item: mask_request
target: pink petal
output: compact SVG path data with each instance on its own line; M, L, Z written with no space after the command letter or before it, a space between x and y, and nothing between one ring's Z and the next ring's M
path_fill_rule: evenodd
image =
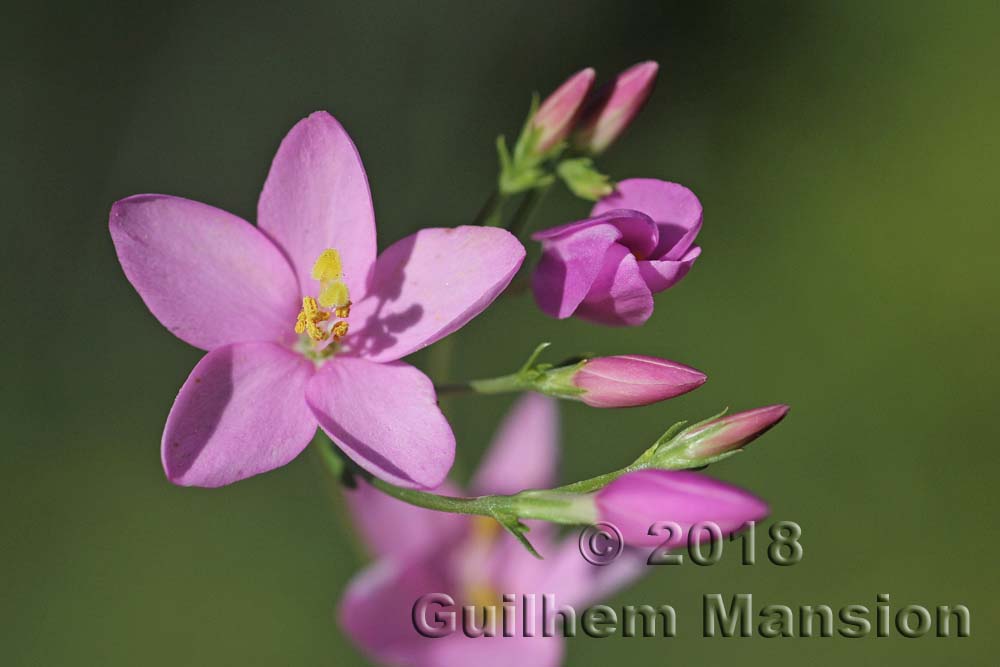
M416 560L381 560L352 580L339 606L338 619L342 628L366 654L380 663L410 665L421 667L467 667L471 665L494 667L518 665L525 667L557 667L561 661L563 640L559 637L541 637L541 620L536 621L536 637L489 637L467 638L461 631L461 606L468 603L447 567L447 558L433 556ZM431 603L425 615L432 622L435 611L455 611L458 616L456 633L436 638L421 636L414 627L413 614L415 604L427 594L446 594L455 602L453 608ZM536 593L541 607L541 591L502 591L518 594ZM498 622L498 635L503 631Z
M393 361L431 344L458 329L484 310L506 288L523 261L525 248L509 232L496 228L463 226L455 228L434 228L424 229L390 246L378 257L370 294L353 308L350 320L352 329L346 341L351 352L375 361Z
M320 425L347 455L364 469L385 480L400 486L434 488L443 482L454 461L455 440L450 426L438 406L432 382L416 368L400 362L380 364L363 359L339 356L325 364L308 383L306 398Z
M598 323L615 326L637 326L643 324L653 313L653 299L650 290L642 276L636 258L622 246L614 245L609 249L600 273L587 296L575 313L579 317Z
M311 276L312 266L324 248L335 248L340 252L346 281L355 301L363 296L376 254L376 236L374 212L366 174L357 150L343 127L327 112L319 111L298 122L283 140L275 156L258 203L258 225L286 254L294 267L302 293L315 296L319 285Z
M701 247L695 246L680 260L652 260L639 262L639 269L642 276L650 290L655 293L665 290L677 283L688 273L694 262L701 255Z
M415 603L423 596L434 593L450 594L455 599L456 590L446 570L444 559L430 557L416 560L382 559L351 580L339 604L338 621L341 628L366 654L383 663L413 665L420 664L425 651L435 643L446 640L425 637L419 634L413 623L412 612ZM440 607L431 605L432 612Z
M593 565L580 555L579 531L572 531L552 553L546 553L546 578L538 584L539 589L552 593L561 604L569 604L579 608L603 601L639 578L647 570L648 550L626 549L611 563L604 565Z
M258 341L287 341L293 338L299 295L294 275L282 254L264 235L247 222L222 210L190 200L163 195L148 194L129 197L114 203L110 216L110 231L122 269L154 316L177 337L194 346L208 350L235 342Z
M480 466L472 484L473 492L479 495L496 494L512 494L525 489L547 488L555 484L558 455L558 423L559 419L557 401L551 398L537 394L526 394L517 401L502 423Z
M280 346L269 343L242 343L215 349L208 353L195 367L178 394L167 421L162 440L162 460L168 479L176 484L187 486L218 487L283 466L296 457L308 444L315 433L316 423L304 400L304 389L314 370L309 361Z
M636 211L615 210L587 220L570 223L536 233L531 237L543 243L543 255L533 275L532 283L535 297L540 309L548 315L562 319L571 316L591 290L601 271L604 259L612 245L619 243L629 250L643 256L657 246L658 229L649 217Z
M405 503L374 489L368 484L359 480L357 488L343 490L356 527L375 555L400 559L412 559L453 542L466 530L469 524L468 517L424 509ZM446 483L434 492L445 495L462 495L460 491Z
M599 201L594 207L591 214L595 216L612 210L625 208L640 211L650 216L659 226L660 238L656 249L646 256L653 259L679 260L686 254L701 228L703 212L700 202L691 190L679 184L656 179L637 178L620 181L617 185L615 192Z
M557 667L562 664L564 640L559 634L559 626L557 621L556 637L543 637L541 619L536 622L536 635L532 637L515 636L507 637L500 636L501 626L496 637L466 637L461 631L446 638L433 641L424 660L419 663L420 667L533 667ZM537 593L537 607L541 606L542 593ZM498 609L498 627L500 622Z

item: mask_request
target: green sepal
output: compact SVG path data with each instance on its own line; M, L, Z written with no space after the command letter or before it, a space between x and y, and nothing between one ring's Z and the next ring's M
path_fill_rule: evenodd
M557 166L556 170L560 178L564 181L571 192L578 197L591 201L595 201L614 192L614 186L609 176L602 173L597 170L592 159L585 157L562 160Z
M523 523L514 514L498 513L493 516L499 523L525 547L530 554L543 561L543 556L538 552L527 538L526 533L530 531L530 527Z

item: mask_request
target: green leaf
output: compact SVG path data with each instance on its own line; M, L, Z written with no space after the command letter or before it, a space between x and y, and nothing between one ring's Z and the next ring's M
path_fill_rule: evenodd
M498 514L493 515L495 519L511 534L535 557L542 560L543 558L533 546L525 535L530 531L530 528L519 520L516 516L509 514Z

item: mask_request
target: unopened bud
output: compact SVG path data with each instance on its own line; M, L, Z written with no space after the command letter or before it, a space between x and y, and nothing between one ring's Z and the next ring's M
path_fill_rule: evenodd
M707 380L707 376L696 369L669 360L639 355L622 355L589 359L581 364L572 376L572 384L582 392L575 397L593 407L608 408L627 407L647 405L686 393L700 386Z
M653 61L647 61L638 64L622 72L612 81L594 93L585 103L574 136L573 143L577 149L593 154L601 153L622 134L644 105L652 91L658 70L658 64Z
M621 531L624 543L629 546L642 547L662 546L672 548L688 544L689 532L693 526L710 522L716 525L723 536L730 535L744 527L749 521L759 521L767 516L769 509L763 500L744 490L692 472L685 471L641 470L623 475L596 493L595 498L598 520L611 523ZM690 538L696 543L709 539L711 531L700 530ZM677 526L662 526L666 522L671 522Z
M679 435L685 456L693 460L712 458L743 447L764 433L782 420L790 409L788 405L776 404L726 416L693 426Z
M545 153L564 140L573 128L585 99L593 84L595 77L595 72L591 67L576 73L567 80L555 91L545 99L534 116L532 124L540 132L536 149L540 153Z

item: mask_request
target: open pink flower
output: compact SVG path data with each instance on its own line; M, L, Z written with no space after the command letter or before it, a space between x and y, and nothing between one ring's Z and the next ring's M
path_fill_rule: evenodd
M533 275L533 289L538 306L548 315L562 319L573 316L602 324L618 326L637 326L648 320L654 310L653 294L668 289L684 277L702 251L693 243L702 225L702 206L693 193L682 185L653 179L629 179L619 183L614 193L600 200L594 207L590 218L537 232L532 238L542 243L543 255Z
M524 597L533 596L538 613L544 595L551 594L556 607L571 605L579 609L627 584L643 572L646 554L627 551L611 564L601 567L589 564L580 554L576 536L557 541L551 525L532 522L531 540L547 559L536 559L491 519L440 513L409 506L361 484L347 496L357 526L379 560L352 580L339 606L340 624L366 654L383 663L428 667L465 667L469 665L551 667L562 663L563 643L559 635L544 637L543 619L535 617L535 636L525 636L521 620L516 620L514 636L468 637L461 630L443 637L425 637L416 630L413 617L415 603L427 594L442 593L452 598L460 615L462 605L495 606L499 616L503 594L516 595L516 619L522 619ZM553 485L557 460L557 407L554 399L532 394L522 397L504 422L473 481L471 492L478 494L504 494Z
M306 448L319 424L357 464L392 483L414 487L435 487L446 477L454 458L454 435L437 406L433 383L417 369L397 360L459 329L488 306L507 285L523 261L524 249L514 237L500 229L470 227L424 229L390 246L376 258L376 229L367 178L355 146L340 124L326 112L317 112L297 123L281 143L259 199L257 227L227 212L183 198L152 194L138 195L114 203L109 228L124 272L153 314L179 339L209 352L195 367L177 396L163 432L162 458L167 477L176 484L216 487L285 465Z

